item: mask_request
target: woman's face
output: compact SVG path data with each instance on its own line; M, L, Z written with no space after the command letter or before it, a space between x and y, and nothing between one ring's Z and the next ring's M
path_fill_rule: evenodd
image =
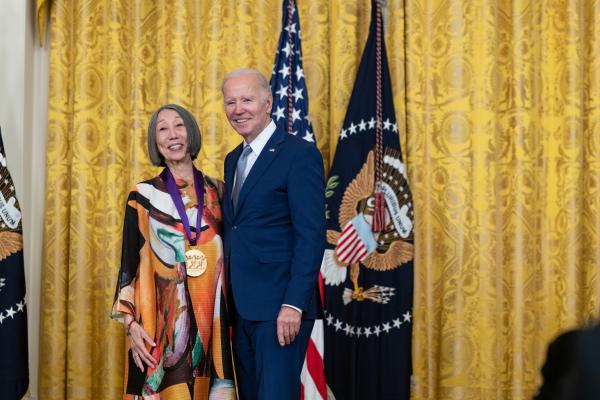
M158 150L163 157L166 163L181 161L189 154L188 147L187 131L183 120L175 110L169 109L163 109L158 115L156 133L156 141Z

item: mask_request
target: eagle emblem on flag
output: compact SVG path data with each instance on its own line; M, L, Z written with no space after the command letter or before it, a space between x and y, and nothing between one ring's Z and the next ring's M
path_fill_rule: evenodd
M12 254L22 250L22 236L21 234L9 231L0 231L0 261L5 259Z
M368 300L385 304L394 293L394 288L378 285L365 289L357 284L361 266L376 271L384 271L397 268L402 264L414 259L413 245L406 240L413 240L413 211L412 198L408 184L405 166L401 160L400 153L397 149L385 148L384 154L383 189L386 204L384 228L381 232L372 232L371 228L374 210L375 195L373 191L374 183L374 153L370 151L364 164L357 175L345 189L339 209L339 226L343 228L342 233L331 229L327 231L327 242L334 246L334 250L327 250L321 267L325 284L337 286L346 280L348 267L354 288L345 290L343 294L344 305L354 300L359 301ZM330 177L329 182L335 181L335 177Z

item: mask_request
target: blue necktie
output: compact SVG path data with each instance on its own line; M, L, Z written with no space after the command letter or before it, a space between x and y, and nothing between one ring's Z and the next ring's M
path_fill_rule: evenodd
M235 180L234 186L232 192L232 198L234 209L236 211L238 198L243 184L246 177L245 172L247 163L247 159L252 150L250 145L245 146L241 155L238 160L236 169Z

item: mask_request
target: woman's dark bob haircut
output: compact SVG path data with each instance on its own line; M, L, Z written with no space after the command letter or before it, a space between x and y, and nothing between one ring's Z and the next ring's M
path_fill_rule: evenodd
M181 106L174 104L167 104L160 107L153 113L148 126L148 154L151 161L155 166L166 166L163 156L159 152L156 141L156 133L159 113L166 109L170 109L176 111L182 119L186 128L187 133L188 151L190 154L193 161L197 156L201 148L201 135L199 127L193 115L186 109Z

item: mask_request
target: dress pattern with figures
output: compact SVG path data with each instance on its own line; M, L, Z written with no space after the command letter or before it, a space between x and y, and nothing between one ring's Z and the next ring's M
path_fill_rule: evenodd
M207 261L206 271L198 277L187 276L185 261L186 241L183 225L162 176L137 184L128 196L123 233L122 259L111 317L121 320L125 314L133 315L157 345L149 350L157 364L156 368L146 367L142 373L134 363L128 341L126 352L124 400L148 399L154 400L213 399L234 399L233 371L226 313L222 241L222 220L218 186L223 184L209 178L205 179L204 203L198 248L205 254ZM194 235L198 208L193 182L176 180L192 230Z

